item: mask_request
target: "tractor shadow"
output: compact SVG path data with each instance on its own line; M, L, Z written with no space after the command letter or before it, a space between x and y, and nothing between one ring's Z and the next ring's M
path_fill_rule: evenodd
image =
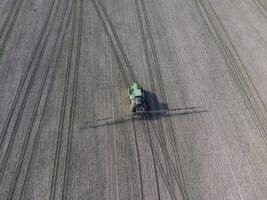
M145 90L144 90L147 102L147 103L149 106L149 111L164 110L169 110L169 108L168 104L164 102L160 102L158 99L157 95L149 91Z
M157 95L149 91L145 90L144 90L146 97L146 102L148 106L149 111L148 113L140 114L136 114L130 115L126 117L124 116L120 117L99 119L93 122L85 122L83 126L80 127L80 130L83 130L91 128L96 128L100 127L126 123L136 119L154 121L158 120L162 118L179 116L183 116L187 115L204 113L209 111L200 107L196 107L174 108L169 108L168 104L164 102L160 102L157 97ZM161 112L156 112L159 111Z
M194 107L174 108L170 108L168 104L165 102L160 102L156 94L150 91L146 90L144 90L146 96L147 102L147 103L149 106L149 110L151 113L141 115L141 119L148 120L158 120L162 118L167 117L181 116L195 114L206 112L208 112L208 110L196 106ZM158 111L161 110L164 112L157 112L153 113L153 111Z

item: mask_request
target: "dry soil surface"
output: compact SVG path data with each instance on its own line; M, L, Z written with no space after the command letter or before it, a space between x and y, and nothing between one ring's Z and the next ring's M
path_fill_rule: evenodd
M267 200L267 10L267 0L0 0L0 186L0 199L39 200L69 199L112 200ZM127 88L134 82L138 82L146 91L151 109L175 109L169 112L149 113L143 116L130 116Z

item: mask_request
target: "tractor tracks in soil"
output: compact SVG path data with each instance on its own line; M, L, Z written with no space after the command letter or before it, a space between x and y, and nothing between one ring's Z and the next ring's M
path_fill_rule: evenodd
M55 149L52 167L51 179L50 192L49 199L55 199L58 180L58 174L61 150L63 134L63 130L64 126L66 111L67 103L68 91L71 73L71 69L73 58L74 43L75 37L76 21L76 17L77 1L74 1L72 6L70 15L72 15L71 26L71 36L70 45L68 51L67 64L65 74L63 93L63 95L61 103L60 116L58 128L57 132L55 136Z
M132 68L128 60L125 52L121 44L115 29L108 15L106 10L101 2L97 1L100 6L98 6L95 0L91 0L92 4L94 5L95 9L110 43L113 53L119 66L120 71L126 84L129 88L131 81L136 81ZM166 162L168 166L168 171L166 176L163 166L159 159L155 157L155 150L153 146L154 145L150 145L152 153L153 158L155 175L157 184L158 196L160 200L160 195L158 179L157 171L156 166L158 167L165 181L166 185L169 190L171 198L175 199L176 197L172 188L173 183L170 183L169 180L170 174L177 174L174 165L170 164L171 163L170 155L168 155L165 141L162 140L162 138L158 137L160 143L163 151L165 155ZM151 31L150 24L148 28L148 20L147 15L145 10L145 20L146 26L149 30L148 29L149 35L149 41L151 44L153 55L153 59L157 60L156 51L153 40ZM156 70L159 77L161 95L166 101L166 96L163 87L161 75L159 69L158 71L159 65L157 61L157 66ZM182 188L180 179L175 175L177 184L180 188L182 195L187 196ZM151 59L147 47L145 47L145 51L147 59ZM130 81L127 75L126 69L128 69L130 76L132 80ZM152 76L150 76L150 81L152 85L154 85L154 81ZM150 138L150 130L146 129L147 134L148 134ZM153 131L157 134L158 131L153 127ZM148 121L147 123L143 123L144 127L148 126ZM140 12L139 5L137 8L137 13ZM171 131L174 138L174 132L172 127ZM148 43L146 39L142 41L146 44ZM152 71L150 62L148 62L149 67ZM141 34L144 35L144 30L141 30ZM122 56L119 55L118 51L121 51ZM122 60L125 62L126 66L122 64ZM142 174L140 174L141 181L142 183ZM161 122L158 123L161 124L161 130L163 130ZM170 122L168 126L173 126ZM144 2L142 2L142 7L144 6ZM101 13L100 8L102 9L103 14ZM104 22L106 17L107 22L108 23ZM116 49L116 43L119 46ZM112 36L109 30L111 30ZM138 150L138 144L136 144ZM139 155L138 151L137 153L138 157ZM141 166L139 163L139 167ZM155 86L154 91L155 93ZM140 163L140 157L139 160Z
M76 7L74 6L73 5L72 16L71 38L70 44L67 61L67 67L65 73L64 86L60 112L60 118L59 125L55 140L55 150L53 162L52 172L51 179L51 183L50 194L49 199L55 199L58 174L58 170L60 153L62 142L63 129L64 123L64 119L66 111L67 99L69 83L72 58L73 45L74 41L75 22L76 12Z
M31 122L27 130L26 135L24 139L22 148L18 163L14 174L13 176L11 185L8 194L8 199L13 199L14 194L18 180L21 175L21 171L24 160L25 162L25 157L31 135L33 131L34 125L38 111L40 107L41 100L46 86L48 81L48 86L47 92L44 98L44 103L41 109L41 113L40 120L37 126L38 126L36 134L33 140L33 146L29 158L29 162L26 168L25 176L20 194L19 199L21 199L28 179L29 173L30 168L32 163L33 155L36 151L35 150L37 147L39 136L40 136L42 120L46 109L45 110L50 95L50 91L52 90L56 75L58 62L61 56L63 47L63 43L65 36L67 24L69 23L69 17L66 16L66 9L65 11L65 15L62 19L60 24L64 27L63 29L64 31L58 34L56 42L51 54L51 58L47 69L45 73L45 78L38 95L34 108L33 114L31 117L30 122ZM50 80L47 79L49 74L53 74ZM55 58L55 64L53 62Z
M104 14L112 31L112 33L113 33L118 46L123 58L123 59L125 62L130 75L131 79L132 82L136 82L137 81L135 75L128 58L122 45L119 38L116 30L106 10L101 0L98 0L100 6L103 11Z
M151 125L152 129L152 132L149 126L149 125L148 121L147 123L144 123L144 132L148 143L151 150L153 160L153 164L155 169L157 183L158 195L158 199L161 199L160 194L159 184L157 172L158 170L160 174L161 175L167 189L171 198L171 199L176 200L177 198L175 192L173 188L173 182L170 176L170 173L173 173L173 171L169 169L171 165L169 161L170 158L164 153L165 164L167 164L168 168L166 171L166 166L164 169L164 165L161 160L159 154L158 156L157 148L153 142L151 134L153 131L155 135L159 135L156 133L159 132L153 125ZM157 137L157 141L158 139L161 146L161 149L163 145L161 141L162 140ZM147 116L147 119L149 119L149 116Z
M177 147L177 144L174 129L170 118L166 118L167 125L168 127L173 149L174 150L176 165L172 162L171 156L168 152L166 144L166 140L164 136L163 122L160 119L158 122L157 127L159 127L159 131L155 130L155 126L151 125L158 141L160 145L160 148L164 156L164 161L166 165L166 172L164 172L164 168L158 157L157 159L157 154L154 154L155 162L160 171L164 181L172 199L177 199L173 187L173 177L180 191L181 195L184 199L189 199L185 186L184 177L181 170L181 161ZM146 60L148 67L152 92L156 94L155 84L158 82L160 96L163 102L168 102L165 92L159 62L153 37L151 27L146 9L145 2L142 0L135 0L136 11L137 13L137 18L144 46L144 50L146 55ZM150 132L148 122L150 118L153 122L153 116L147 115L147 129L148 133ZM150 134L148 134L148 140L153 152L155 149L152 143ZM152 75L153 69L156 73L157 81L155 82Z
M103 4L100 0L91 0L102 26L110 44L111 48L119 67L120 72L122 75L125 84L127 88L129 88L133 82L137 82L137 80L131 65L121 43L116 30ZM139 171L140 185L141 199L143 199L143 184L142 177L141 162L140 155L137 138L135 123L133 118L132 123L133 125L135 142L137 159ZM127 73L127 69L128 71L130 73ZM105 21L106 18L107 24ZM111 30L111 34L110 32L109 30ZM118 46L116 49L116 45ZM121 55L119 53L120 51Z
M134 136L135 142L134 140L136 147L137 159L138 163L139 175L140 179L140 183L141 197L142 200L144 199L143 183L142 179L143 175L142 176L142 172L141 168L142 170L140 155L139 147L137 137L136 127L135 124L134 119L132 119L133 126L134 132Z
M74 129L75 113L77 93L78 83L78 79L80 62L81 42L82 44L81 38L82 34L83 16L83 0L78 1L76 2L81 2L77 5L78 23L77 43L76 50L75 65L72 90L72 94L70 112L70 117L68 131L67 146L67 150L65 159L65 163L63 185L62 196L62 200L67 200L68 198L68 191L70 172L71 151L72 147L72 141Z
M56 76L57 72L57 66L59 65L59 61L62 56L64 41L66 34L67 27L69 26L70 22L70 18L71 12L68 17L67 22L64 22L64 31L63 35L61 39L59 51L57 55L55 67L53 70L52 75L53 73L49 86L48 91L48 95L45 100L44 107L45 108L47 107L50 91L52 90L53 86L53 84L55 81ZM33 149L30 156L30 160L27 168L25 177L22 190L21 189L20 198L18 199L22 199L22 194L23 196L24 189L29 179L29 175L31 166L32 166L33 158L35 157L36 151L33 150L36 149L39 143L39 141L42 125L42 119L44 115L45 109L44 109L41 116L42 116L40 124L38 126L37 130L37 134L34 139L33 148ZM71 8L70 9L71 11Z
M55 0L51 6L49 12L48 17L40 33L39 37L32 53L29 60L24 67L26 71L24 71L13 100L4 123L3 128L1 131L0 138L0 150L2 149L6 138L8 129L10 125L11 120L20 98L25 99L27 96L30 90L26 89L27 93L26 91L23 95L22 93L25 85L29 84L25 87L30 88L31 86L37 71L38 67L37 63L41 58L45 48L47 39L51 30L53 21L54 21L54 15L56 11L54 4L57 1ZM26 82L28 77L29 77L30 81ZM49 23L51 25L48 27Z
M14 26L21 8L24 1L25 0L13 0L11 6L7 15L1 28L0 33L0 56L1 56L3 52L7 42L10 34L13 29Z
M141 12L139 6L138 1L135 1L137 16L138 21L142 39L143 41L144 50L147 64L148 68L150 82L153 94L156 91L152 73L152 71L148 46L145 33L144 26L141 15ZM152 155L155 173L157 171L157 167L160 172L162 176L169 191L170 195L173 198L171 199L175 199L175 194L174 196L173 191L170 186L168 180L170 179L166 177L169 176L169 173L167 175L164 171L164 169L160 161L157 156L156 152L154 151L156 151L152 142L151 136L150 133L149 124L147 123L143 126L147 127L147 129L143 131L146 133L146 136L152 152ZM157 183L158 195L158 196L160 200L160 195L158 179L157 174L155 174ZM162 131L162 124L159 120L158 124L161 131ZM156 104L155 100L153 98L154 104ZM146 117L149 118L149 116ZM157 106L159 105L154 105Z
M197 0L193 0L199 13L209 32L211 37L215 42L219 50L225 61L227 69L234 83L240 94L244 104L249 112L249 114L255 125L261 137L265 140L267 139L267 126L266 119L267 109L262 98L259 93L259 92L254 84L250 74L248 71L230 37L223 25L223 24L213 8L209 0L202 0L204 1Z
M61 151L62 146L63 132L67 111L67 104L68 94L71 97L70 112L68 119L66 152L64 157L63 170L63 178L61 195L61 199L67 199L69 192L68 190L70 174L71 151L72 145L72 139L74 128L75 115L76 101L78 82L78 77L80 61L81 37L82 32L83 14L83 0L77 0L72 3L72 16L71 37L71 41L68 54L67 62L67 66L65 74L65 78L63 96L61 104L60 119L58 130L56 135L55 152L53 161L53 165L51 177L51 183L49 200L57 199L56 195L58 186L58 175ZM70 83L70 79L72 83L71 90L69 92ZM74 72L72 77L72 65L74 68Z
M112 22L103 4L100 0L91 0L99 19L101 22L102 26L111 46L112 50L112 51L119 66L120 71L122 75L126 85L129 89L131 83L136 82L136 80L134 72L132 68L120 41L118 35ZM126 72L128 71L124 69L128 69L129 73Z
M4 174L11 151L22 117L28 99L35 81L38 70L38 66L44 53L47 46L47 42L55 19L55 14L59 7L59 0L55 7L55 0L50 8L49 14L45 24L42 29L37 43L31 56L29 63L26 64L26 70L19 85L9 111L2 130L1 132L0 145L0 150L3 150L3 148L11 122L15 110L19 105L19 110L17 115L15 119L15 123L12 129L9 141L8 142L7 147L3 155L3 160L0 167L0 179L1 183ZM22 98L22 102L20 106L18 103L20 98ZM22 93L24 85L26 87L25 90L26 90L24 94ZM25 84L29 75L29 78L28 85ZM40 99L39 96L36 98ZM50 25L48 29L48 24ZM42 95L41 93L37 95ZM36 63L33 62L36 60Z

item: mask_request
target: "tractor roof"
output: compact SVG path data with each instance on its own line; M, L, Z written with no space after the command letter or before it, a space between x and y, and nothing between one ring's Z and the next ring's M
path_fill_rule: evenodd
M139 85L137 83L133 83L131 87L131 89L135 90L136 89L140 89Z
M133 91L133 93L135 97L142 96L142 91L139 89L137 89Z

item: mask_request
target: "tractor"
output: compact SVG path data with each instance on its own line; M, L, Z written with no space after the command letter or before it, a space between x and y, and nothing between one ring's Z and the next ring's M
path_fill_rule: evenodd
M133 114L140 114L144 113L148 111L148 106L146 100L145 92L144 91L137 83L133 83L129 89L129 99L131 107L131 110Z

